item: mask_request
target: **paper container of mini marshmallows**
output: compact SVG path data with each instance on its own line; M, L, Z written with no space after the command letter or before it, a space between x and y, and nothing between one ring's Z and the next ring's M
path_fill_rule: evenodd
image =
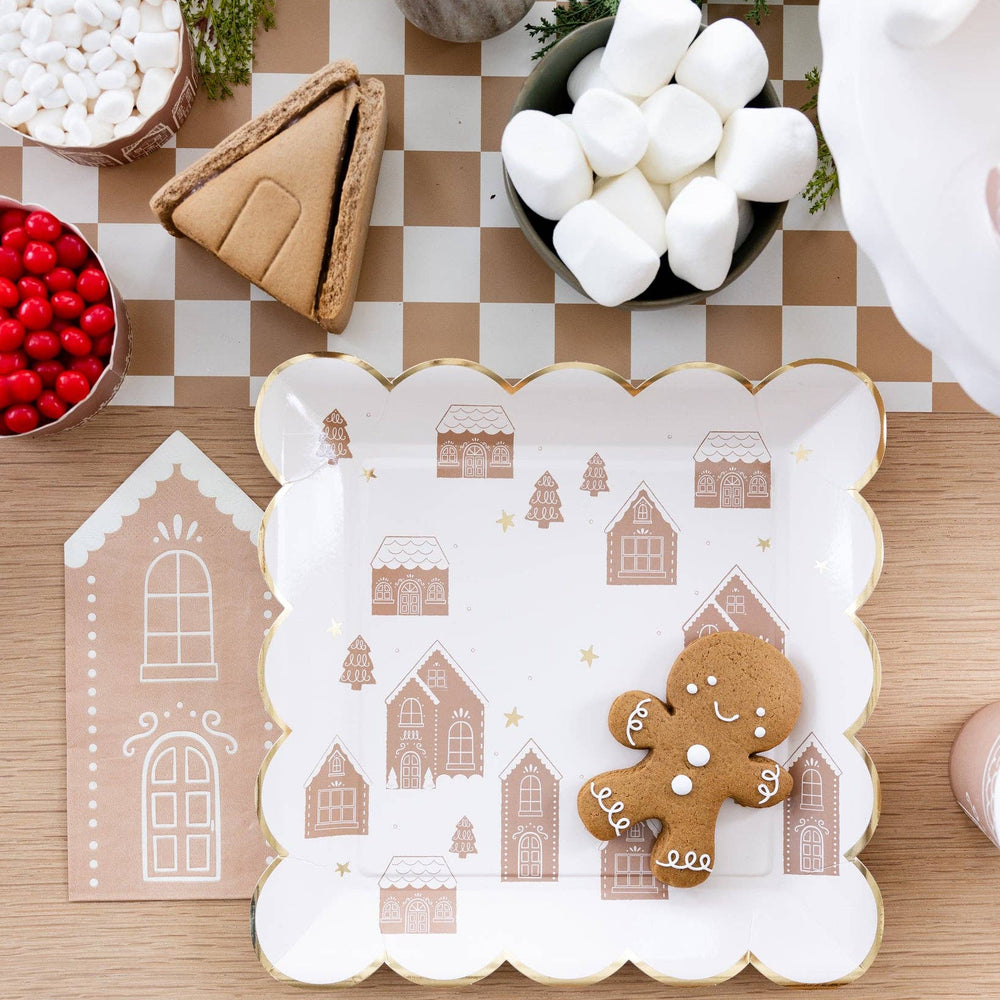
M187 26L183 22L180 28L179 62L167 98L156 112L150 115L146 123L130 135L98 145L84 147L46 143L30 136L26 132L0 122L5 127L29 143L40 145L75 163L97 167L123 165L146 156L162 146L176 133L187 117L194 102L199 82L192 41Z
M25 433L0 436L0 449L4 443L56 432L80 425L94 416L110 402L122 384L130 359L132 341L130 323L125 302L114 283L104 262L91 243L77 227L60 219L63 229L82 239L106 275L108 281L115 321L112 349L107 366L84 399L70 408L63 417ZM28 212L45 211L59 218L58 214L41 205L20 202L15 199L0 195L0 213L9 209L22 209Z

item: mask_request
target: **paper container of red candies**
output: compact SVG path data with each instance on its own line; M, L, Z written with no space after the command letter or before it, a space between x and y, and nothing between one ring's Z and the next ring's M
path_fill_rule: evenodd
M104 265L77 228L62 221L42 207L23 204L0 195L0 441L55 432L82 423L106 405L118 390L126 371L131 344L129 323L124 301L107 277Z

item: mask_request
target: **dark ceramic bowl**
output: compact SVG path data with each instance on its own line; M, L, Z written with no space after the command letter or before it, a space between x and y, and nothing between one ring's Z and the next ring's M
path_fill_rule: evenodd
M566 88L568 77L577 64L589 53L606 45L615 18L609 17L576 29L545 55L525 82L512 108L511 117L523 110L538 110L554 115L573 111ZM574 276L555 252L552 239L555 223L539 216L527 207L516 192L505 169L504 174L506 192L514 214L529 243L554 271L581 294L585 294ZM751 203L754 216L753 227L743 244L735 251L730 272L720 288L724 288L745 271L761 252L779 227L787 202L779 203ZM676 277L667 266L665 260L652 284L641 295L618 307L624 309L653 309L699 301L719 290L702 291ZM749 103L749 107L778 107L781 103L769 81L760 94Z

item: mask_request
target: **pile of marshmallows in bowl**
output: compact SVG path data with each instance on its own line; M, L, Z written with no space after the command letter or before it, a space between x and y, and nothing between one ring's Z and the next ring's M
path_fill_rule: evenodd
M59 146L92 147L132 135L166 102L181 58L182 14L177 0L0 0L0 121L44 143Z
M544 218L558 221L553 234L554 248L589 297L605 306L617 306L640 295L656 279L662 256L673 273L699 290L710 291L725 283L735 249L751 230L753 217L749 202L783 202L802 191L817 166L817 141L814 127L802 113L790 108L746 108L768 80L768 58L756 34L740 19L719 19L699 34L701 11L691 0L622 0L606 47L592 52L570 73L567 88L574 105L572 113L554 116L535 110L521 111L506 125L501 148L507 174L525 205Z

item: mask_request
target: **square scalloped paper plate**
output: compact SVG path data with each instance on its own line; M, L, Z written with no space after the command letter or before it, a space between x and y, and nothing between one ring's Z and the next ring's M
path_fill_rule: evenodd
M358 983L383 963L417 982L471 982L506 961L543 983L592 983L630 961L661 982L717 983L751 963L777 983L824 984L853 980L873 962L883 932L881 894L858 856L878 822L876 770L854 736L874 706L880 678L876 646L855 613L874 587L882 564L881 530L859 491L879 466L884 448L884 409L870 379L837 362L801 362L754 386L732 372L702 363L670 369L636 389L606 371L583 365L554 366L512 387L476 364L446 360L416 367L392 382L353 357L328 355L294 359L271 374L257 407L258 447L281 487L265 518L260 552L266 577L285 609L267 637L261 659L261 688L282 731L258 779L260 818L278 856L258 884L253 906L254 942L272 975L306 984ZM726 802L720 815L714 871L701 887L666 891L648 873L655 822L637 825L605 846L589 836L576 814L576 795L586 776L638 759L605 729L610 702L628 688L663 692L669 667L686 642L720 628L752 631L784 649L803 678L803 707L793 734L770 754L790 769L797 784L787 803L757 811Z

